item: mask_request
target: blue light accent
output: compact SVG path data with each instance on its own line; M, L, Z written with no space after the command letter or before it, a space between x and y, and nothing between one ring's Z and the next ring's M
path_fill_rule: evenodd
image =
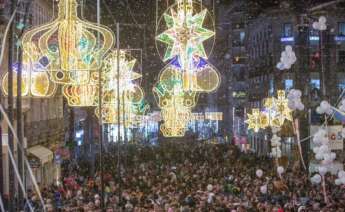
M280 41L283 42L293 42L294 41L294 37L281 37Z
M335 41L345 41L345 36L335 36Z
M178 56L175 56L175 57L171 59L170 64L175 66L176 67L180 69L181 68L181 64L180 64Z
M319 36L310 36L309 39L311 41L319 41L320 40Z
M200 57L198 63L197 65L196 63L196 67L199 68L197 69L205 67L208 63L207 62L205 59Z

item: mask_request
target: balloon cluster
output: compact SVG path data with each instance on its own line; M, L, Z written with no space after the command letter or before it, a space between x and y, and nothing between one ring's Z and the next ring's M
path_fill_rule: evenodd
M277 130L274 129L276 128L272 128L273 134L272 138L271 139L271 153L272 157L277 158L281 158L282 155L280 147L281 145L281 139L278 135L277 137Z
M321 166L319 166L318 170L320 175L323 176L327 173L328 169L326 168L335 160L336 156L335 152L331 152L331 150L329 146L329 141L327 133L325 129L319 128L319 129L315 134L312 141L314 146L313 149L314 154L315 152L315 159L320 161L321 162Z
M276 67L280 70L290 69L292 65L296 62L297 59L295 53L290 45L287 45L285 48L285 52L284 50L281 54L280 62L279 62Z
M342 170L338 172L338 177L335 181L335 184L338 185L345 185L345 171Z
M319 114L325 114L329 115L332 114L333 110L332 112L332 107L328 102L324 100L325 101L323 101L319 104L321 105L316 108L316 112Z
M304 110L304 105L301 100L301 98L302 94L300 90L295 89L291 89L288 94L287 96L288 102L288 107L292 110L300 110L300 111Z
M318 21L313 23L313 28L316 30L323 31L327 29L326 21L327 21L326 17L322 16L320 16Z

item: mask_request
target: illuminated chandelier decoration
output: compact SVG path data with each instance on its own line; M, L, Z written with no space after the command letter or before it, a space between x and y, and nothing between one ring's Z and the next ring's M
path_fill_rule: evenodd
M142 120L138 120L138 116L142 115L147 111L148 107L144 100L144 93L142 89L138 84L134 82L142 77L139 73L132 71L136 63L136 59L131 58L128 54L121 50L119 56L118 56L117 51L114 50L104 59L102 73L102 122L106 124L118 124L118 115L120 114L120 124L128 127L132 127ZM94 72L92 78L98 79L98 73ZM99 117L99 108L96 108L95 112L97 117ZM117 70L117 65L119 65L119 76ZM119 97L117 88L119 82ZM121 108L118 108L118 100ZM118 59L119 57L119 64L117 63Z
M184 136L187 125L192 117L192 109L196 106L199 92L211 92L217 89L220 83L220 75L212 65L207 62L207 54L205 50L203 42L214 36L214 32L203 27L206 16L208 13L207 9L202 9L200 13L197 10L199 4L191 0L176 0L176 3L167 9L163 16L166 24L167 29L156 36L156 40L167 45L162 60L165 62L169 61L168 65L164 67L160 74L159 81L153 89L154 96L159 107L162 109L161 114L164 122L161 126L161 131L165 137L180 137Z
M245 122L248 124L248 129L253 129L257 133L260 129L264 129L268 127L277 128L281 128L286 120L288 121L292 121L292 112L290 108L289 110L288 104L288 100L286 97L284 90L277 90L277 98L273 97L267 98L264 101L264 109L265 110L261 111L257 108L253 109L251 114L247 114L248 118Z
M30 43L26 43L24 47L27 49L31 49L31 55L24 51L21 67L22 72L21 91L21 97L47 98L54 95L57 87L55 83L54 83L49 80L49 76L46 69L47 63L47 58L40 56L35 46ZM15 63L12 68L14 72L13 75L13 95L17 97L17 74L20 63ZM2 85L2 89L5 95L8 96L8 72L3 77Z
M101 68L103 56L108 52L113 45L114 41L114 34L106 27L81 20L77 15L77 9L78 5L76 0L60 0L59 5L59 10L57 18L51 22L34 28L24 34L22 40L23 44L27 43L31 43L37 47L40 55L47 57L49 62L47 68L50 74L50 79L54 82L60 84L85 84L89 82L90 72L95 71ZM23 47L24 52L31 54L31 49Z

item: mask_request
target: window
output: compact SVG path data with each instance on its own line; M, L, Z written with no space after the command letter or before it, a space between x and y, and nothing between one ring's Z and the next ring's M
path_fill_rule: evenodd
M291 79L286 79L285 82L285 90L287 91L293 88L293 80Z
M293 29L292 24L290 23L285 23L283 26L283 37L292 37Z
M320 79L311 79L310 83L312 88L315 88L320 89Z
M240 31L240 39L242 45L244 42L245 34L246 33L242 31L241 33Z
M341 36L345 36L345 22L339 22L338 25L338 34Z
M340 50L339 52L338 50L338 63L341 64L345 64L345 51L344 50Z

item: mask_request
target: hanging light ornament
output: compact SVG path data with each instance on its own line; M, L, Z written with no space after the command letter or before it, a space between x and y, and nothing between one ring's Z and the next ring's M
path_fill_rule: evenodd
M137 116L143 114L147 111L148 107L144 100L144 93L141 87L133 81L140 79L142 76L141 74L133 71L133 69L136 63L136 59L131 58L125 51L120 51L119 57L116 50L115 50L106 56L103 63L102 76L102 122L108 124L118 124L118 115L120 114L120 124L130 127L136 124ZM95 108L96 117L99 117L99 108ZM98 73L93 73L93 78L98 79ZM117 88L119 82L119 93ZM119 102L120 108L118 108L118 100ZM119 76L118 73L118 64L119 66ZM118 57L119 59L119 65L118 62Z
M51 82L46 68L47 64L47 58L43 57L40 57L39 53L36 47L30 43L25 43L23 48L30 49L31 55L26 52L23 53L22 64L17 63L13 64L12 68L14 72L13 83L13 95L17 97L17 73L20 64L21 66L22 75L21 86L21 97L28 97L45 98L50 97L54 95L56 90L56 84ZM2 80L2 89L5 95L8 96L8 73L5 73Z
M153 90L154 95L157 102L160 108L162 109L161 114L164 121L160 128L162 133L166 137L180 137L184 136L186 128L188 123L192 117L192 110L196 105L199 93L195 92L183 91L182 75L180 71L170 64L160 75L159 79L159 83L157 83Z
M186 128L192 117L192 109L196 106L199 92L211 92L217 89L220 83L220 75L212 65L207 62L207 54L203 42L214 36L214 32L203 27L206 16L209 15L207 9L201 9L201 13L197 11L198 6L201 8L199 4L191 0L176 0L176 3L169 8L163 15L167 29L156 36L156 40L167 45L162 60L165 62L169 61L168 65L164 67L160 74L159 81L152 90L159 107L162 109L161 114L164 121L160 129L164 136L169 137L180 137L184 136Z
M81 84L89 82L90 72L97 70L101 67L103 57L110 49L113 45L114 41L114 34L106 27L81 20L77 15L77 9L78 5L76 0L60 0L58 7L59 9L57 18L51 22L34 28L23 35L22 43L31 43L37 47L40 54L48 59L48 63L47 68L50 74L50 78L53 82L61 84ZM31 49L24 46L24 51L31 55Z
M187 91L195 91L210 92L216 89L220 82L219 74L214 67L208 64L205 66L207 55L204 47L203 42L214 36L214 31L204 28L203 25L207 14L209 14L207 9L202 9L202 12L197 12L195 7L196 3L191 0L177 0L175 4L168 9L163 15L166 25L168 29L156 36L156 40L161 42L167 45L164 55L162 59L166 62L175 58L179 64L183 78L183 89ZM205 78L209 80L207 89L203 89L204 82Z

